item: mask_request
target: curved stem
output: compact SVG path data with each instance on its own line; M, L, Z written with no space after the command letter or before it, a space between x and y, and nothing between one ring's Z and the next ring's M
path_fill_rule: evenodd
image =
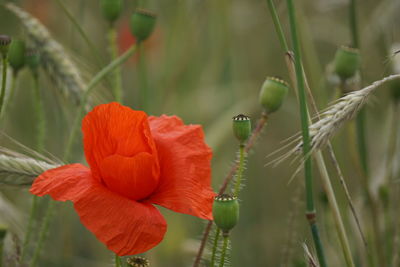
M2 82L0 94L0 117L1 115L2 109L4 102L6 90L7 71L8 61L8 60L6 56L3 56L2 60L3 64L2 65Z
M210 266L213 267L215 266L215 259L216 253L218 246L218 242L220 234L220 228L217 228L215 235L214 241L213 244L211 260Z
M133 55L136 50L136 45L133 45L122 55L113 61L105 67L99 72L96 75L89 83L82 98L78 112L76 117L73 123L71 131L66 147L63 157L64 161L68 161L72 146L75 140L78 128L87 104L88 98L90 94L95 87L106 75L115 70L118 66L122 64L132 55Z
M223 238L224 238L223 242L223 246L222 249L220 262L219 267L223 267L225 262L226 253L228 246L229 236L227 234L223 234Z
M240 146L239 153L239 165L237 173L236 183L234 192L234 196L238 197L241 187L241 181L242 179L245 162L245 146L241 144Z
M112 82L113 95L116 102L122 102L122 84L121 73L121 69L120 67L116 67L114 72L113 73L113 84ZM116 30L113 25L110 25L108 32L109 52L110 50L111 59L114 60L118 57L117 37L117 33Z

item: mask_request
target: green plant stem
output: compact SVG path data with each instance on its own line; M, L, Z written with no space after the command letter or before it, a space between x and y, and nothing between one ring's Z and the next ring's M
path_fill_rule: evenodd
M234 193L234 196L238 197L239 193L241 189L241 181L243 176L243 172L245 163L245 145L243 144L241 144L239 148L239 165L236 177L236 181Z
M224 233L223 236L224 240L223 238L223 245L222 249L220 262L219 267L223 267L225 263L226 252L228 247L229 235Z
M213 244L211 260L210 266L213 267L215 266L215 259L216 253L218 246L218 242L220 234L220 228L217 228L215 234L215 236Z
M116 253L115 256L115 266L118 267L122 267L122 264L121 259Z
M3 56L2 61L2 82L0 94L0 117L1 115L1 114L4 102L6 90L7 72L8 60L6 56Z
M145 55L145 51L143 43L139 43L138 46L139 61L138 66L138 70L139 90L140 98L141 102L140 105L142 109L148 112L149 111L150 103L150 98L152 95L150 91L150 87L148 86L147 71L146 60Z
M35 113L37 117L36 128L37 128L36 137L36 146L38 151L42 151L44 148L45 134L45 130L46 126L44 109L43 102L41 95L39 83L39 77L37 73L33 74L34 86L34 90L35 100L34 98Z
M288 52L289 50L284 33L280 22L279 17L276 10L273 0L267 0L268 7L272 17L275 29L279 39L281 46L285 52Z
M51 220L53 216L55 203L51 200L50 199L48 205L39 234L38 240L36 246L32 259L29 266L31 267L35 267L37 263L40 256L41 252L43 246L48 233L49 228Z
M71 131L66 147L63 157L64 161L68 161L72 146L75 140L78 128L86 107L88 98L91 92L100 81L107 75L113 71L119 66L125 62L129 57L133 55L136 50L136 45L133 45L121 56L114 60L100 71L96 75L89 83L86 88L80 104L79 111L78 109L77 115L73 123Z
M27 228L24 239L22 249L20 260L20 263L23 263L24 258L27 252L28 246L33 232L36 214L37 210L38 202L38 196L34 195L32 199L32 201L29 218Z
M306 196L306 213L310 226L319 262L321 267L327 266L323 248L316 223L316 215L313 197L313 191L312 168L311 158L309 157L310 149L310 142L308 124L308 115L305 91L305 88L303 72L301 64L301 52L297 34L295 11L293 0L287 0L291 33L294 51L296 78L299 97L301 121L302 126L303 148L305 176Z
M120 67L116 67L114 72L113 73L113 81L112 86L114 98L116 102L122 102L122 84L121 73L121 69ZM109 50L111 57L112 60L114 60L118 57L117 36L117 32L114 26L112 25L111 24L108 30L108 34Z
M0 267L1 267L3 266L2 262L3 264L3 257L4 243L4 239L0 240Z

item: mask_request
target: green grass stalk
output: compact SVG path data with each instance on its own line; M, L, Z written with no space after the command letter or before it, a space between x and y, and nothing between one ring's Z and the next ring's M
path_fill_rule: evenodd
M76 117L73 123L71 131L66 147L63 157L64 161L68 161L73 143L74 143L79 126L80 122L82 118L87 104L88 98L90 94L97 84L101 82L104 77L113 71L131 57L135 53L137 46L133 45L122 55L114 60L100 71L96 75L89 83L82 98L78 112Z
M305 176L306 196L306 215L309 222L318 258L321 267L327 267L323 246L320 238L316 221L316 215L313 196L312 162L309 156L310 150L310 141L308 125L308 115L306 99L304 77L301 62L301 52L297 32L295 13L295 8L292 0L287 0L291 33L294 51L296 76L300 107L301 122L302 126L303 146Z
M120 67L116 67L115 71L113 73L112 85L113 93L114 98L116 102L118 102L122 103L122 84L121 69ZM109 50L111 57L111 61L115 60L118 56L117 37L117 32L114 26L112 25L111 24L108 30L108 36Z
M219 267L223 267L225 263L226 252L227 252L229 240L229 235L225 234L223 236L224 240L223 238L223 245L222 249L220 262Z
M285 52L288 52L289 50L284 33L280 22L279 17L276 10L273 0L267 0L268 7L272 17L276 33L277 33L279 41L281 45L281 46Z
M210 266L213 267L215 266L215 259L218 246L218 244L220 233L220 228L217 227L215 234L213 245L211 259Z
M7 75L7 71L8 61L7 56L3 56L2 61L2 82L0 94L0 117L1 115L1 114L5 98L6 88Z

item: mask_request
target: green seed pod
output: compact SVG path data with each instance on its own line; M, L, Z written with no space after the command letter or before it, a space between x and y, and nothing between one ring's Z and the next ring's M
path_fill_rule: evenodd
M32 49L28 49L27 51L25 60L27 65L32 71L32 72L37 73L38 69L38 68L40 65L40 58L39 54L36 50Z
M100 4L101 6L101 10L104 17L107 20L111 23L113 23L118 19L120 15L122 10L123 4L122 0L101 0Z
M141 9L137 9L132 15L130 21L130 26L131 32L139 42L144 41L150 36L154 29L154 28L156 21L156 15L146 10Z
M9 36L5 35L0 35L0 52L4 58L7 54L9 49L9 46L11 42L11 38Z
M4 240L5 237L7 233L7 226L0 224L0 243L3 239Z
M345 46L341 46L336 52L333 65L334 65L334 72L343 80L345 80L352 77L356 74L360 67L360 57L359 50L357 49Z
M222 194L215 197L213 207L213 211L212 211L215 224L224 232L222 233L227 233L237 224L239 217L239 204L237 198L226 194Z
M259 97L259 101L262 106L265 110L267 114L273 113L279 109L283 102L288 92L289 88L288 84L284 81L278 78L274 77L268 77L265 81L262 86Z
M26 47L24 42L20 40L13 40L10 45L9 50L8 56L10 65L11 65L15 72L18 72L24 66L25 62Z
M396 79L389 82L388 85L390 89L393 100L397 102L400 101L400 80L398 79Z
M149 267L150 265L149 261L146 258L138 256L134 256L127 259L127 262L128 266L133 267Z
M238 116L233 117L233 122L232 127L233 125L233 132L235 136L239 141L242 144L248 139L251 133L251 122L250 117L247 116L242 114L236 115Z

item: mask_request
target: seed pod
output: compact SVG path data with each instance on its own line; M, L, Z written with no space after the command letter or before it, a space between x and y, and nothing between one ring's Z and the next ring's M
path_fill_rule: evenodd
M236 115L238 116L233 117L233 122L232 127L233 125L233 132L235 136L239 141L242 144L248 139L251 133L251 122L250 117L247 116L242 114Z
M5 35L0 35L0 52L4 58L7 54L9 49L9 46L11 42L11 38L9 36Z
M262 86L259 97L259 101L262 106L265 110L267 114L273 113L279 109L283 102L288 92L289 88L288 84L284 81L278 78L274 77L268 77L265 81Z
M333 65L334 65L334 72L343 80L345 80L352 77L356 74L360 67L360 57L359 50L357 49L345 46L341 46L336 52Z
M146 258L138 256L134 256L127 259L127 262L128 266L133 267L149 267L150 265L149 261Z
M25 60L27 65L31 70L32 72L37 73L39 65L40 65L40 58L39 54L36 50L32 49L28 49L27 51Z
M155 14L143 9L138 9L136 10L135 10L131 17L130 24L131 33L132 33L139 42L144 41L150 36L154 29L155 24L156 22L156 18Z
M14 72L18 72L21 68L22 69L25 63L25 59L26 49L25 42L24 42L20 40L13 40L10 45L8 55L9 62L12 67L14 70Z
M215 197L213 207L213 216L215 224L224 232L222 233L227 233L237 224L239 217L239 204L237 198L233 196L227 194L223 194Z
M121 13L123 4L122 0L101 0L100 4L101 6L101 10L104 17L107 20L111 23L114 23L119 17Z

